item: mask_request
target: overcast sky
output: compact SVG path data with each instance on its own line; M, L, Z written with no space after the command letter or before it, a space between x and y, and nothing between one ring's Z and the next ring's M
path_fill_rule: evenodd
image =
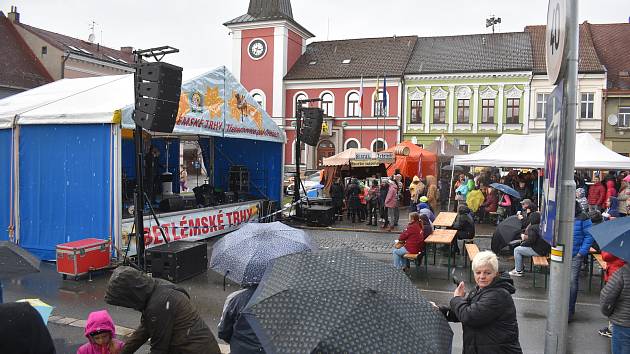
M180 49L180 53L172 55L165 60L189 69L225 65L231 67L231 42L228 29L221 24L246 12L250 0L177 0L6 0L0 9L6 14L12 5L16 5L21 15L21 22L44 29L87 40L91 21L96 22L96 40L104 45L115 48L130 46L137 48L170 45ZM501 32L522 31L524 26L532 24L545 24L548 0L444 0L438 1L416 0L292 0L294 19L317 36L314 40L411 35L427 36L481 33L490 32L485 26L485 19L493 14L501 18L502 22L496 29ZM592 23L628 22L630 15L630 0L580 0L580 22L587 20Z

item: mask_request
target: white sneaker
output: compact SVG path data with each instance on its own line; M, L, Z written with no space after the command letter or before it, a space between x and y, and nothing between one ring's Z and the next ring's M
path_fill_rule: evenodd
M523 271L518 271L515 269L514 269L509 272L510 277L511 276L513 276L522 277L523 275Z

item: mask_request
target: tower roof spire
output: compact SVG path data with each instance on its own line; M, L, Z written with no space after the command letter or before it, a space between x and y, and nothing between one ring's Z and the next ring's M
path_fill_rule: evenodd
M224 23L225 26L229 27L233 25L269 21L286 21L299 29L308 39L315 36L294 20L290 0L250 0L247 13Z

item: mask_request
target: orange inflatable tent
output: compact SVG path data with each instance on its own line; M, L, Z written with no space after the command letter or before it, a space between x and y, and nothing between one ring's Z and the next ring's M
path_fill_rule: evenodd
M395 162L387 168L387 173L389 176L393 175L396 169L400 169L401 173L404 177L411 178L417 175L424 178L428 175L436 176L437 160L437 155L429 151L423 149L409 141L404 141L399 144L384 151L395 152ZM406 154L408 150L408 156Z

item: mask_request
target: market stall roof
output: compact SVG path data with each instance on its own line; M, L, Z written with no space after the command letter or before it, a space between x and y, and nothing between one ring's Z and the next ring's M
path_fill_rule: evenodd
M396 169L400 170L403 176L411 178L417 175L418 176L426 177L428 175L435 175L435 165L437 161L437 157L435 153L424 149L409 141L404 141L384 151L396 152L402 148L406 148L410 151L408 155L395 154L395 163L388 166L387 171L387 175L393 175Z
M371 151L365 148L351 148L343 151L337 154L323 159L323 166L341 166L350 164L350 160L355 158L357 152L370 153Z
M462 166L522 167L541 168L545 165L545 134L516 135L504 134L493 143L481 151L467 155L454 156L454 164ZM630 159L614 152L599 142L590 133L581 133L576 135L575 168L586 169L630 169Z
M133 74L121 75L59 80L0 100L0 129L10 128L16 124L83 124L116 123L122 122L124 128L134 128L132 117L134 96L133 87ZM212 70L204 69L184 70L182 77L182 94L177 122L173 134L209 135L281 142L285 141L284 133L273 121L269 115L257 104L248 92L224 66Z

